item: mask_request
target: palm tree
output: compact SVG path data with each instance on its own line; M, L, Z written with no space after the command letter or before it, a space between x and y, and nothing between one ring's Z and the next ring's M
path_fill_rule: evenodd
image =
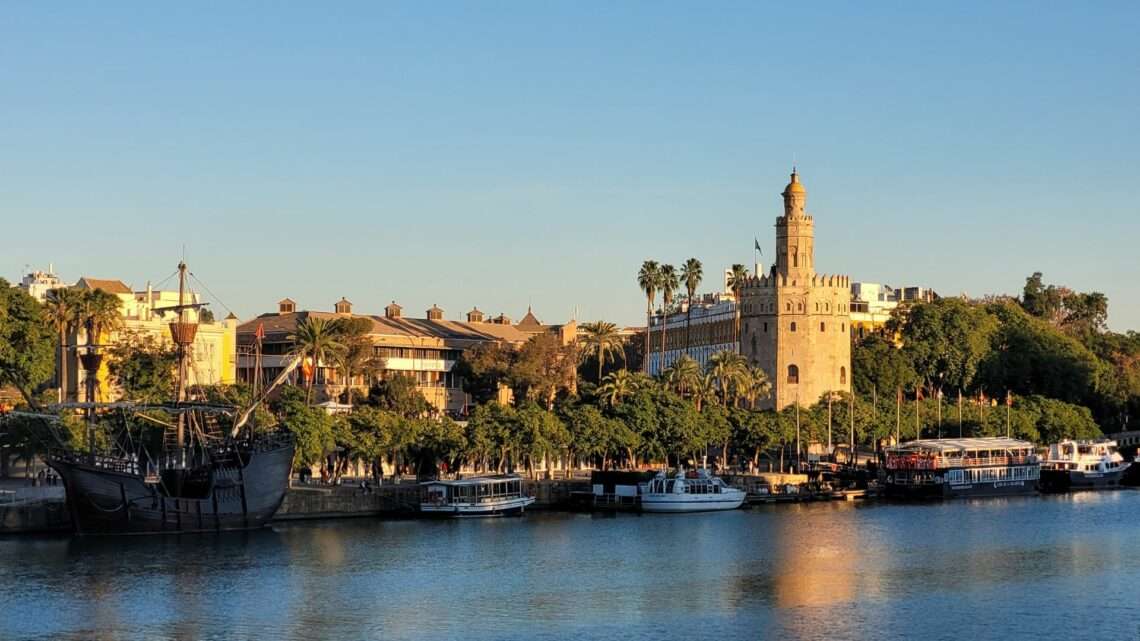
M366 383L375 378L385 369L385 361L382 357L376 356L371 341L366 338L342 343L342 349L334 354L334 359L344 377L346 404L352 405L352 380L355 375L363 375Z
M729 406L730 393L735 387L738 391L747 372L747 360L739 354L728 350L724 350L712 355L706 366L706 371L716 382L722 397L722 401L725 407Z
M328 319L319 317L309 316L297 326L295 333L290 337L295 345L290 353L303 359L310 359L313 364L313 372L306 382L306 403L311 403L312 390L320 365L322 361L333 362L344 347L340 341L341 335L341 328L336 319Z
M733 293L735 301L734 334L734 340L737 344L737 351L741 353L740 338L740 323L742 307L741 294L743 287L749 276L746 267L741 264L732 264L731 271L727 284Z
M581 342L583 359L596 356L598 363L597 383L601 383L604 364L607 359L616 363L615 355L621 357L624 361L624 340L620 334L617 325L610 322L599 321L586 323L582 327L585 334Z
M669 306L673 303L674 295L680 286L680 278L671 264L666 264L661 266L659 274L659 286L662 292L663 300L661 334L660 365L659 370L663 371L665 367L666 330L669 311Z
M663 374L665 381L676 391L683 396L695 388L701 375L700 365L688 355L681 355Z
M77 330L81 321L80 314L82 305L83 291L68 287L48 291L45 303L48 317L58 333L59 346L58 395L58 403L66 402L66 386L68 382L68 360L67 343L69 336Z
M686 320L686 336L685 340L686 354L688 354L690 346L690 329L691 313L695 295L703 276L703 271L702 264L697 258L689 258L683 265L681 271L681 277L684 283L687 293Z
M625 369L621 369L608 374L602 379L602 383L597 390L598 397L611 406L619 405L623 400L633 394L639 388L640 382L636 376Z
M94 290L78 290L82 292L77 298L76 317L76 327L82 326L85 330L87 345L94 349L99 346L105 334L109 334L122 323L121 302L118 296L100 289ZM98 378L97 372L88 373L87 384L88 401L95 401L96 389Z
M650 327L654 302L660 278L660 267L656 261L646 260L642 264L637 277L638 285L645 294L647 299L647 320L643 371L648 373L649 360L651 352L650 339Z
M754 409L758 400L766 398L770 395L772 387L770 380L764 370L754 365L748 365L746 371L746 380L745 395L749 401L751 409Z
M704 403L711 399L715 401L716 395L716 390L714 381L712 376L708 374L698 374L694 381L691 394L696 410L700 412Z

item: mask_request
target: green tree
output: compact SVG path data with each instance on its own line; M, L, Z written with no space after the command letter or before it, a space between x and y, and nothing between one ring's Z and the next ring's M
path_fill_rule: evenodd
M20 289L11 287L5 280L0 279L0 385L10 385L18 390L28 405L34 408L39 405L35 397L38 391L51 380L54 369L54 341L53 332L41 306L37 301Z
M323 410L309 405L306 393L293 386L282 387L272 408L282 426L295 435L296 446L293 466L310 466L322 460L326 453L332 451L336 444L333 428L334 420Z
M547 409L552 409L558 393L564 390L572 392L576 387L577 377L576 365L579 360L576 344L563 345L559 337L551 333L542 333L531 337L519 350L510 370L509 376L517 403L526 400L542 402Z
M417 418L428 417L435 413L435 409L420 391L414 379L409 376L401 374L396 374L385 379L377 381L369 390L368 396L363 403L368 406L392 412L406 418Z
M111 378L120 389L126 400L148 404L156 404L171 401L176 395L175 385L177 366L177 353L173 346L161 342L153 336L135 333L118 339L109 351L108 368Z
M686 316L686 337L685 341L686 349L686 354L688 354L691 342L690 331L691 315L695 300L696 292L703 278L703 267L701 262L696 258L690 258L686 260L681 269L681 278L683 282L687 293Z
M737 344L738 353L740 350L740 339L741 333L740 328L741 322L742 300L742 293L743 287L747 284L749 277L746 267L741 264L733 264L730 269L730 273L727 285L733 293L735 302L734 329L734 340Z
M665 264L660 267L659 274L659 287L662 293L663 300L661 330L660 358L659 371L664 370L666 363L665 356L668 318L675 294L681 285L680 278L672 264Z
M496 400L501 386L507 384L516 355L512 348L499 342L488 342L463 352L452 372L462 378L464 391L471 395L476 404L482 404Z
M372 322L370 318L347 318L340 321L340 331L342 348L334 353L334 359L344 379L345 385L345 403L352 405L354 381L357 376L362 377L364 385L368 386L381 375L386 366L385 359L376 355L374 346L371 338Z
M594 358L597 362L597 377L594 382L600 383L603 373L603 368L607 360L616 363L616 357L624 358L623 339L619 332L616 324L603 321L584 323L582 327L584 335L581 340L582 349L581 353L583 358Z
M647 320L645 340L645 348L643 364L643 371L648 373L649 357L651 350L650 344L651 324L654 303L660 282L660 266L656 261L646 260L642 265L636 278L641 291L645 293L647 302Z
M911 308L902 331L904 353L912 363L917 375L931 391L946 388L971 389L979 366L990 350L992 337L998 329L998 320L983 307L975 306L957 298L947 298L928 303L918 304Z
M79 329L83 292L75 288L67 287L49 290L45 303L45 310L48 318L56 330L58 338L58 402L65 402L67 398L66 386L68 385L68 341Z
M725 350L711 355L706 365L706 372L716 381L722 402L726 407L730 405L731 394L745 385L749 372L746 359L738 353Z
M919 378L910 361L899 348L895 347L892 343L878 335L870 335L855 343L852 355L852 381L857 394L863 396L877 395L893 397L895 390L910 386Z
M642 380L627 370L618 370L605 376L597 391L598 398L612 407L621 404L623 400L632 395L642 384Z
M335 362L338 354L343 350L341 326L337 320L311 316L298 324L294 334L289 338L295 343L291 354L309 360L312 365L311 374L306 377L306 402L312 402L312 392L317 374L322 364L331 364Z

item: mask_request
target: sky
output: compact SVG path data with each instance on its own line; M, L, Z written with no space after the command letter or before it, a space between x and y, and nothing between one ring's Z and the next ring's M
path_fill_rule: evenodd
M1113 330L1140 329L1140 45L1140 3L914 3L540 2L132 3L4 3L0 8L0 276L15 282L26 269L53 265L62 278L119 278L140 289L168 278L183 254L217 311L250 318L290 296L303 308L329 310L344 295L360 313L379 313L393 299L414 317L436 303L453 319L472 308L520 319L530 304L542 322L604 319L627 325L644 323L645 301L634 278L643 259L679 265L692 256L705 263L706 291L720 288L718 272L732 263L752 264L754 237L770 262L781 192L794 162L808 191L807 209L816 219L816 269L864 281L932 287L942 295L1019 293L1027 274L1042 270L1046 281L1107 294Z

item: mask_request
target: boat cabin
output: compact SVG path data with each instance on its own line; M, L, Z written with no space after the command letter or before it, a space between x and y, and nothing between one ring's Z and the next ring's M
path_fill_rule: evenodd
M513 474L475 477L465 479L429 481L422 484L421 512L430 513L448 513L458 515L475 515L519 512L534 501L533 497L524 494L521 477Z

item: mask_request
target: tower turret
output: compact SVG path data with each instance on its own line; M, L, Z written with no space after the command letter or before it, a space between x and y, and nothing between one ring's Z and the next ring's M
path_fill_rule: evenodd
M814 230L812 217L806 214L806 201L807 193L794 167L790 181L782 193L784 204L784 215L777 218L777 248L776 271L781 275L795 280L810 279L814 272Z

